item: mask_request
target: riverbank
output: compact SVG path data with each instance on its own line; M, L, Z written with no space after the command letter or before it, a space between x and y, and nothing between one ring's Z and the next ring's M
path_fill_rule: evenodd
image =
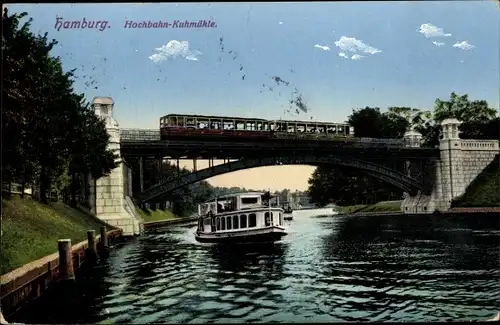
M361 214L370 213L374 214L389 213L401 213L401 201L386 201L382 202L379 202L375 204L371 205L357 205L351 206L339 207L339 214Z
M145 223L154 222L158 222L162 221L179 219L180 217L174 214L174 213L167 209L163 210L159 209L142 209L136 206L136 210L143 219Z
M186 223L194 222L197 220L197 216L184 217L180 217L176 215L168 209L163 210L157 209L156 210L150 209L143 209L136 207L137 212L139 213L144 220L144 230L152 230L162 228L171 225Z
M106 226L108 230L115 229L91 214L79 209L72 208L67 205L60 203L43 204L28 197L22 199L18 195L14 195L9 198L2 198L2 239L0 253L1 265L0 274L4 274L57 251L57 240L68 237L74 244L85 240L89 229L94 229L98 232L101 226Z

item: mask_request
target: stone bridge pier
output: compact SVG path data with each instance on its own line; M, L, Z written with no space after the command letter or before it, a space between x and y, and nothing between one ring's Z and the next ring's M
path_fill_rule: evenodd
M403 213L431 213L435 211L447 211L451 206L452 200L464 194L466 189L477 176L490 164L499 153L499 140L466 140L459 137L459 126L461 122L456 119L446 119L441 123L442 137L439 144L440 154L439 160L429 161L420 166L408 162L407 175L414 178L416 174L420 174L420 178L429 187L427 191L411 195L406 192L401 208ZM420 146L421 135L413 130L404 134L411 146Z
M93 179L89 174L85 178L85 185L88 189L87 202L90 207L90 211L100 219L111 225L122 229L125 236L132 236L141 234L143 230L143 220L135 209L132 199L132 176L131 169L124 160L120 156L117 160L118 166L107 176L97 179ZM92 100L91 106L95 111L96 115L102 118L106 121L106 127L110 137L109 149L120 155L120 134L119 125L112 115L114 106L113 98L107 97L97 97Z

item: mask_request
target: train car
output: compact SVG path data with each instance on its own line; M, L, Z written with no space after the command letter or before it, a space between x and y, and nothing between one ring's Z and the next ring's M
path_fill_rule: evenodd
M191 139L195 140L202 139L206 141L223 139L228 141L247 140L274 140L279 139L302 140L330 140L336 138L350 138L354 136L354 128L345 123L332 123L305 121L270 120L249 118L228 117L196 115L188 115L170 114L160 118L160 132L162 140L187 139Z

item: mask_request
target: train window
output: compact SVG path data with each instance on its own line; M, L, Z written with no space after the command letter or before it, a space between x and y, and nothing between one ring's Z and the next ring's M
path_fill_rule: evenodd
M247 216L245 215L240 215L240 228L246 228L247 226Z
M240 121L236 122L236 129L239 130L243 130L245 129L245 125L244 122L238 122Z
M177 124L175 125L180 126L184 126L184 119L185 121L184 117L177 117Z
M216 229L218 230L222 229L221 228L220 218L216 218Z
M296 129L294 124L287 124L287 132L291 133L295 133L295 129Z
M249 228L254 227L258 226L257 225L256 220L256 214L252 214L254 213L250 214L249 215L248 226Z
M232 220L231 216L227 216L229 217L226 217L227 230L231 230L232 228Z
M186 118L186 121L185 126L190 127L194 127L196 126L196 122L195 119L191 118Z
M223 129L226 130L230 130L234 129L234 121L224 121L223 124Z
M260 123L257 123L257 128L255 128L259 131L262 131L264 128L264 126L262 122L258 122Z
M225 217L221 217L221 230L226 230L226 226Z
M238 229L239 227L239 219L238 215L234 215L236 216L233 216L233 229Z
M277 131L282 131L282 124L280 123L276 123L275 126L274 130Z
M175 126L177 123L177 118L175 116L171 116L167 118L167 122L168 126Z
M344 131L344 127L342 126L338 126L338 132L337 133L342 134L346 133Z
M327 133L332 134L336 134L337 132L337 130L335 126L327 126Z
M209 122L206 120L200 120L196 121L198 122L198 128L203 129L205 129L209 127Z
M264 123L263 126L263 130L265 131L269 131L270 129L269 128L269 124L268 123Z
M255 130L255 123L253 122L247 122L246 124L246 128L244 129L248 130L252 130L251 131Z
M321 125L317 127L319 128L318 129L320 133L326 133L326 127L325 125Z
M297 125L297 132L301 133L305 132L306 128L306 126L302 124L301 125Z
M306 125L306 132L309 133L316 133L316 129L315 125Z
M220 128L220 124L221 124L219 120L210 120L210 129L218 129Z

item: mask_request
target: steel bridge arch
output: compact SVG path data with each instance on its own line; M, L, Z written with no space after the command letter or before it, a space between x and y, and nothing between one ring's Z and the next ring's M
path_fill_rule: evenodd
M207 168L179 177L165 179L160 183L141 193L140 198L141 202L146 202L164 194L185 186L219 175L227 173L251 168L278 165L337 165L355 168L365 173L378 178L391 184L409 193L413 193L425 190L424 185L412 178L390 168L384 166L350 157L334 156L305 156L301 157L268 157L256 159L243 159Z

